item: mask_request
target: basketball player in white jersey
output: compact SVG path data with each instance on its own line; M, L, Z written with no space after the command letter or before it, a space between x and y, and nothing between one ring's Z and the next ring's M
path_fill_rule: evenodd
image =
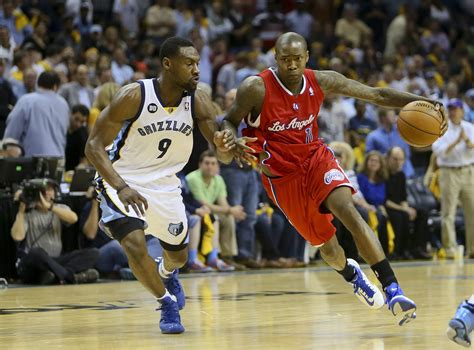
M188 237L185 210L182 200L179 180L175 174L181 170L187 162L192 150L194 120L208 141L216 146L218 156L221 161L230 162L235 153L237 158L244 153L246 138L239 139L235 148L232 134L219 131L212 102L206 93L196 88L199 80L199 54L190 41L177 37L171 37L163 43L160 50L160 58L163 69L159 79L147 79L127 85L119 90L108 107L102 112L91 133L85 150L88 158L98 171L97 180L100 204L102 210L101 227L119 241L126 252L131 269L139 281L159 300L161 312L160 328L163 333L180 333L184 332L179 313L185 303L184 293L177 277L178 269L186 263ZM163 246L163 257L158 264L147 254L144 233L155 235Z

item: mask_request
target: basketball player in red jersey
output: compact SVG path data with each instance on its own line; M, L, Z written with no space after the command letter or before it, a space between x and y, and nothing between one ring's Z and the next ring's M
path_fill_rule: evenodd
M258 154L263 173L263 183L268 194L302 236L314 246L318 246L325 261L353 285L354 292L363 303L374 309L384 306L383 293L367 279L355 260L347 259L335 236L335 229L331 223L334 214L351 232L360 254L370 266L381 283L386 296L386 302L390 311L400 318L399 325L403 325L416 317L416 304L404 295L377 238L356 210L351 199L354 189L329 148L318 137L317 116L325 94L331 93L344 95L367 101L384 107L399 108L414 100L425 100L437 105L444 120L443 131L447 128L445 113L440 104L420 96L385 88L373 88L347 78L335 71L316 71L305 69L308 58L307 44L304 38L298 34L289 32L282 35L277 39L275 56L277 67L268 69L258 75L247 78L239 87L234 104L225 119L221 129L230 130L236 138L236 128L244 118L247 125L244 135L258 138L251 146Z

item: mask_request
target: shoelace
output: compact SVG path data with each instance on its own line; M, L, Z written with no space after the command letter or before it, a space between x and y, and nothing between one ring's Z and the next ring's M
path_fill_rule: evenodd
M176 316L180 317L179 316L179 314L177 315L176 314L175 306L174 308L172 304L171 306L170 304L169 307L163 307L164 305L163 304L160 304L160 306L154 310L159 311L161 311L161 318L164 319L175 318ZM165 305L166 306L168 306L168 305Z
M181 287L177 279L171 277L168 283L170 288L168 289L171 289L177 293L179 293L181 291Z

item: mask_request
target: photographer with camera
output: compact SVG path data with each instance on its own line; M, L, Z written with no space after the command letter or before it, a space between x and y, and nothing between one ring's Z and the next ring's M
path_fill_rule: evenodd
M24 282L33 284L74 283L82 283L95 282L98 277L98 272L92 268L98 259L99 253L97 249L76 250L62 255L61 224L75 224L78 219L77 215L66 205L54 202L57 186L53 180L45 179L34 179L26 182L22 189L15 194L15 200L20 200L19 209L14 223L11 229L11 235L14 240L19 243L18 250L18 257L16 265L19 276Z

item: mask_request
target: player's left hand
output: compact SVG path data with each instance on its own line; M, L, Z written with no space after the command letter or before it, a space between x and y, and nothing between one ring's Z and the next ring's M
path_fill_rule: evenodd
M233 134L230 130L224 130L222 131L218 131L214 133L214 143L217 149L221 152L231 152L235 160L240 167L242 167L244 163L250 165L258 159L251 154L256 152L255 150L247 145L247 143L255 142L258 138L247 137L235 138Z

